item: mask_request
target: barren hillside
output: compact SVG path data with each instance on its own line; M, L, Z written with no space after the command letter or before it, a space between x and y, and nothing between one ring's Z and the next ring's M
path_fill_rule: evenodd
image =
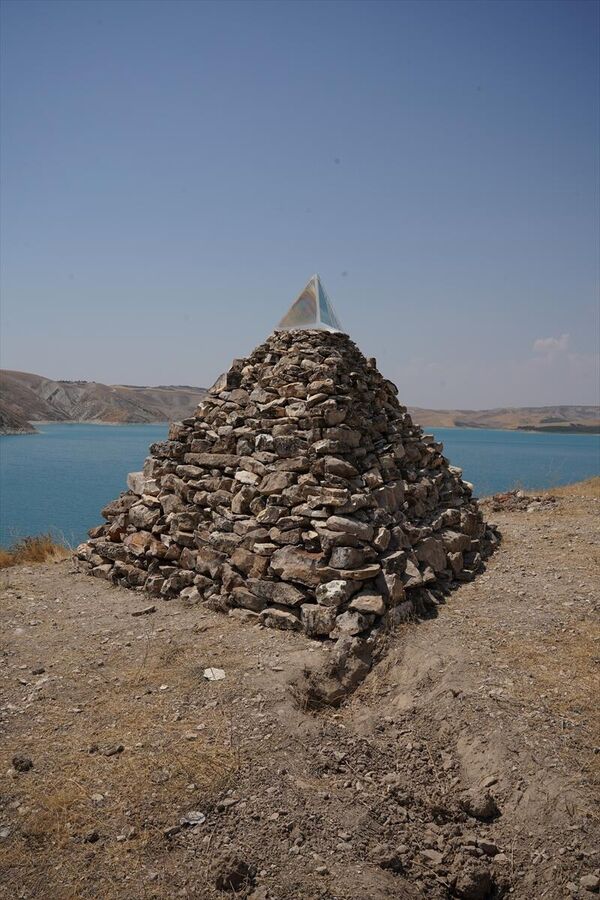
M502 408L487 410L432 410L412 407L410 411L416 421L428 428L439 427L461 427L518 430L530 430L554 432L600 432L600 408L593 406L553 406L551 407L530 407Z
M0 434L21 434L34 433L36 429L25 419L21 416L9 405L0 398Z
M33 374L3 370L0 374L0 381L4 403L13 415L30 422L41 421L91 421L115 423L158 422L176 420L191 415L205 393L204 389L187 386L168 386L146 387L126 385L108 385L92 382L55 381Z

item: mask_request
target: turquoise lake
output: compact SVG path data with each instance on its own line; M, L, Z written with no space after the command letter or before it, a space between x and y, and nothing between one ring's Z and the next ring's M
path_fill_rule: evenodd
M166 438L167 425L106 426L83 424L40 425L40 435L0 436L0 544L6 546L20 537L49 531L74 545L85 539L88 528L101 523L100 509L125 489L126 473L141 469L150 443ZM465 478L474 483L476 494L482 496L520 486L535 490L574 482L600 474L600 435L546 434L492 430L438 428L435 436L444 443L446 455L453 464L463 468Z

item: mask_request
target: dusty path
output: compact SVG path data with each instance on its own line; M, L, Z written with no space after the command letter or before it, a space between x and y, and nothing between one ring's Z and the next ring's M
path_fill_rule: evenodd
M482 577L458 590L435 618L407 626L391 638L388 654L344 707L312 714L299 706L288 683L323 652L303 636L265 630L179 601L157 604L156 613L134 617L148 599L73 572L72 563L9 570L3 573L1 699L0 896L15 898L225 898L218 886L250 870L250 879L238 894L258 900L485 897L545 898L592 897L600 865L597 797L600 741L596 703L600 657L598 615L600 503L597 482L560 491L557 505L528 511L487 513L502 529L505 541ZM10 764L15 754L32 759L33 769L16 772ZM225 680L208 682L202 671L211 666L225 670ZM179 824L194 811L207 817L200 825Z

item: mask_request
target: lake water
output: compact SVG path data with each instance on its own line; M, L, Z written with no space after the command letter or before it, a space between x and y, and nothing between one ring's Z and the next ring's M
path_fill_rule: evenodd
M167 425L106 426L83 424L53 424L39 426L41 434L31 435L0 436L0 545L6 546L19 537L50 531L74 545L84 539L88 528L101 523L100 509L125 489L127 472L141 470L150 443L166 438ZM477 496L484 496L518 486L537 489L575 482L600 473L600 435L547 434L491 430L438 428L434 434L445 444L445 454L453 464L463 468L465 478L474 483Z

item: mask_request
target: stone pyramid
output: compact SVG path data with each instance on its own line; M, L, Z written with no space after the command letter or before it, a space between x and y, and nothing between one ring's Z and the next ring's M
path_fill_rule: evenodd
M78 548L77 555L92 574L166 600L180 596L275 627L303 630L311 636L333 638L365 637L416 614L421 616L434 608L455 583L473 578L499 537L484 524L470 485L442 454L442 445L415 425L397 398L397 388L378 372L374 358L367 360L346 334L325 330L299 329L276 331L246 359L237 360L208 393L193 417L170 426L168 440L153 444L143 470L128 477L128 490L101 512L108 523L90 530L90 540Z
M278 327L282 329L293 329L310 328L323 329L331 331L343 331L328 295L324 288L319 275L315 274L311 277L286 314L280 322Z

